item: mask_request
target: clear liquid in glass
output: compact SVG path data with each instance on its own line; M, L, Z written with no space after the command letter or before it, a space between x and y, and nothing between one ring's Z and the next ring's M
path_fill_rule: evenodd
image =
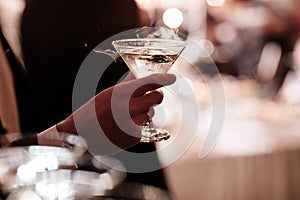
M179 54L163 51L165 50L130 50L132 51L124 52L122 53L122 57L131 70L135 77L139 78L144 77L150 75L154 73L167 73L167 72L176 60Z

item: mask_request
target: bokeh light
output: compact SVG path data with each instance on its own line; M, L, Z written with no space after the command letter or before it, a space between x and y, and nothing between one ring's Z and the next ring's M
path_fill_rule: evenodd
M207 4L211 6L220 6L224 5L225 1L226 0L207 0Z
M181 11L179 9L175 8L170 8L166 10L163 15L163 22L166 23L164 24L170 28L177 28L182 24L183 20L183 15Z

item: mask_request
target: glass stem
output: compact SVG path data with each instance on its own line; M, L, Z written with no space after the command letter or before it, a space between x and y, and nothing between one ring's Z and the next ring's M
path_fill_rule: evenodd
M142 125L141 127L142 131L142 136L149 137L151 137L152 134L156 132L156 128L154 126L151 118L143 124Z

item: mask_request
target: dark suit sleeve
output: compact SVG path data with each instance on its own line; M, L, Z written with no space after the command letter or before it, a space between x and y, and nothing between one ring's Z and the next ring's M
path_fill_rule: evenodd
M22 138L12 142L10 145L11 147L22 146L27 146L38 145L37 137L36 133L35 135L29 135L22 137Z

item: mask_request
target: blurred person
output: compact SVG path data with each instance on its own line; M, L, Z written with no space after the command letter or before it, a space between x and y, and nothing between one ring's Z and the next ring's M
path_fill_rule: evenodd
M9 43L11 35L3 34L1 38L15 78L15 85L17 96L21 128L21 132L29 134L42 131L57 124L56 128L60 131L76 133L72 117L72 95L73 85L79 68L84 59L93 49L98 44L109 37L126 30L139 27L139 20L137 14L137 8L134 1L128 0L114 0L106 1L92 0L85 2L78 0L68 0L64 1L56 0L28 0L24 10L21 14L18 33L20 37L22 53L20 57L16 56L12 43ZM95 98L96 102L108 102L110 93L114 89L113 85L129 70L124 63L113 62L105 71L99 82L97 93L99 93ZM128 173L127 180L156 186L167 189L162 170L137 174ZM155 151L155 145L139 143L136 138L131 138L129 144L123 144L123 140L118 144L124 148L135 145L131 148L126 148L127 151L142 153ZM112 59L105 55L93 54L95 60ZM153 93L155 101L149 104L161 102L161 96L157 93ZM114 87L122 87L138 82L128 81ZM142 118L134 121L138 124L147 117L144 113L139 115ZM165 77L168 85L175 80L171 77ZM1 23L2 31L7 24ZM122 136L119 131L114 137ZM153 164L159 163L158 157ZM109 109L105 113L109 115Z
M217 64L222 72L234 75L238 77L254 78L264 82L256 73L256 68L259 63L264 48L266 44L273 43L277 44L281 50L281 55L279 63L277 67L276 74L270 84L274 84L274 89L277 90L281 84L285 75L289 69L288 67L287 54L290 52L295 41L295 28L292 15L292 6L289 1L276 1L268 2L248 0L230 0L220 7L208 6L208 37L215 45L216 51L214 55Z

